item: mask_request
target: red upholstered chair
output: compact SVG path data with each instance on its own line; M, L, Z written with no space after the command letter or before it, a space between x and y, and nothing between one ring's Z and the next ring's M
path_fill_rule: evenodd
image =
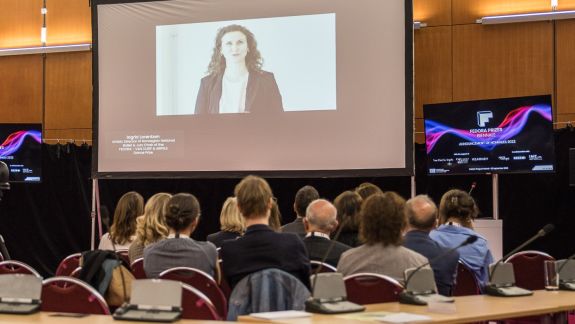
M192 286L182 283L182 318L185 319L222 320L215 307L208 297Z
M549 260L555 260L551 255L538 251L522 251L510 256L505 262L513 263L516 286L532 290L537 290L544 289L544 261Z
M203 271L197 269L186 267L178 267L166 270L159 275L159 279L166 279L179 281L189 285L197 289L207 296L211 302L212 302L221 318L227 318L227 300L220 288L212 277Z
M79 279L79 276L82 269L82 267L78 267L72 271L69 275L69 276L74 278Z
M132 274L133 274L136 279L147 279L143 266L143 258L138 258L130 265Z
M321 264L321 268L320 273L333 272L337 272L337 269L331 265L326 263L323 263L320 261L311 260L310 262L311 274L315 274L316 268L317 270Z
M89 314L98 314L109 315L110 313L107 303L104 299L93 287L78 279L70 277L53 277L43 281L41 300L41 311L58 312L63 312Z
M478 295L481 293L480 285L472 270L464 263L462 261L458 261L458 264L456 278L456 282L453 288L452 295L455 296Z
M63 259L58 266L56 270L55 276L70 276L70 275L75 269L79 267L80 259L81 257L81 253L76 253L71 255L70 255Z
M352 302L359 304L369 304L399 301L399 295L402 290L403 292L403 286L393 278L383 275L371 273L360 273L345 277L344 280L347 293L347 299Z
M34 269L30 266L22 262L14 260L8 260L0 262L0 274L13 274L17 273L26 274L31 274L37 276L37 277L41 277L39 273Z

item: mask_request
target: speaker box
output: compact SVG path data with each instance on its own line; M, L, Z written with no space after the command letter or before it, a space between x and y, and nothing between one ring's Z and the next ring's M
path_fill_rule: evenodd
M575 186L575 148L570 148L569 151L569 180L570 186Z

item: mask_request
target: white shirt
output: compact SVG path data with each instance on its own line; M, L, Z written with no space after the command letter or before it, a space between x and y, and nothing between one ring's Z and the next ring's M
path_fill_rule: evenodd
M114 251L114 247L110 238L109 233L106 233L101 237L100 242L98 248L100 250L107 250ZM136 236L135 235L130 238L130 241L122 245L118 244L115 244L116 251L117 250L124 250L129 249L130 245L134 241Z
M326 238L326 239L330 240L330 236L327 234L319 232L310 232L306 234L306 238L309 237L315 236L320 237Z
M224 74L222 81L222 93L220 98L219 107L219 114L232 113L241 113L245 112L245 106L247 86L249 74L249 72L242 77L241 76L239 80L233 81L228 80Z

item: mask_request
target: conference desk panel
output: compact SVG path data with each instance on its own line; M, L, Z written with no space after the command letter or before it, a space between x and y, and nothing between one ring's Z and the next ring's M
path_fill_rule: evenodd
M111 315L88 315L81 317L53 316L55 313L41 312L29 315L16 315L0 314L0 324L113 324L141 324L144 322L128 321L115 321ZM220 321L194 320L181 320L176 322L180 324L200 324L207 323L205 324L224 323Z
M366 305L366 312L388 312L397 313L402 312L428 316L432 319L428 323L464 323L539 315L568 311L575 309L575 292L565 291L535 291L533 296L515 297L472 296L456 297L454 303L456 312L447 314L430 312L427 306L408 305L396 303L387 303ZM314 324L365 323L364 320L355 319L353 315L328 315L314 314L311 318L283 319L268 321L261 320L248 316L242 316L238 319L242 322L261 322Z

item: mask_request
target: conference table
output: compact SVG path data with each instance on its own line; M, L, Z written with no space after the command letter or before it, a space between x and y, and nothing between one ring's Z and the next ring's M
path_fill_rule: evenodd
M443 313L431 312L427 306L420 306L400 304L398 302L366 305L366 312L362 313L334 315L326 315L316 314L306 318L288 319L262 320L249 316L240 316L239 321L246 322L303 323L324 323L328 324L349 323L366 323L370 316L383 316L383 312L397 313L401 312L427 316L431 319L424 323L464 323L521 317L569 311L575 309L575 292L567 291L543 291L534 291L533 296L515 297L495 297L482 295L472 296L455 297L454 309L444 309L440 311L455 311L451 313Z

